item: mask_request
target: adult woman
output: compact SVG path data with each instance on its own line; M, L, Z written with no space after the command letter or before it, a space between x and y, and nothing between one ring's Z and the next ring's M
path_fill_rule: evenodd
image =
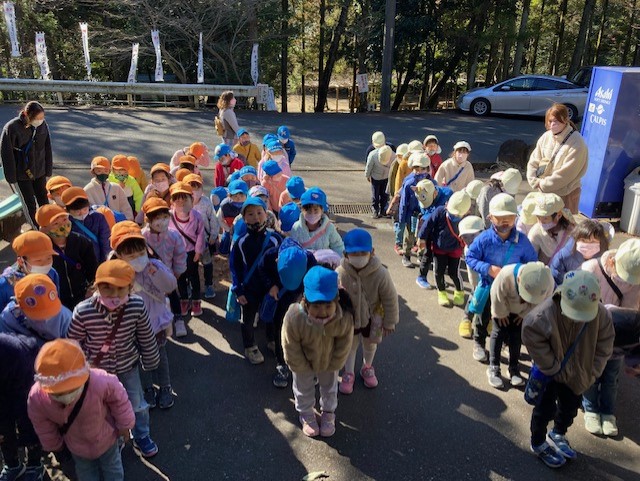
M236 100L232 91L224 91L221 95L216 106L219 108L218 120L222 123L223 132L222 136L222 142L232 148L237 142L237 133L240 128L238 124L234 109L236 104Z
M569 120L567 107L562 104L555 103L547 111L545 117L545 126L547 130L538 140L535 148L530 157L527 168L527 180L533 189L546 193L554 193L560 196L572 214L577 214L581 190L581 177L587 172L588 148L573 122Z
M36 199L39 207L48 203L46 187L46 179L52 175L52 153L49 130L45 120L45 112L41 104L35 101L29 101L16 118L12 119L4 126L0 140L0 155L6 179L11 184L16 184L23 202L27 207L29 222L35 226Z

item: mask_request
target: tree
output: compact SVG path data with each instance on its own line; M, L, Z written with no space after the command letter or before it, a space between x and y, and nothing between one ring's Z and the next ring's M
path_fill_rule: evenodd
M521 72L523 56L524 47L527 37L527 26L531 1L532 0L523 0L522 5L522 12L516 47L512 76L518 76Z
M584 54L585 47L586 33L588 28L591 23L591 19L596 0L585 0L585 2L581 19L579 30L568 73L568 77L570 77L577 72L582 58Z

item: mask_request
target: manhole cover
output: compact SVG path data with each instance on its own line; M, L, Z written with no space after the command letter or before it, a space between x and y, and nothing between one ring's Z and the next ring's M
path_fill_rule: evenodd
M336 215L345 214L349 214L362 215L371 213L371 204L334 204L329 206L329 210L330 214Z

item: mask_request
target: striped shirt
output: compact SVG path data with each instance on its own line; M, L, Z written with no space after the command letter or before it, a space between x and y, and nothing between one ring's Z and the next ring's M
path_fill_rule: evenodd
M77 340L82 347L90 364L94 367L99 367L112 374L123 374L134 368L140 357L144 369L148 371L155 369L159 364L159 355L158 346L149 321L149 317L142 298L136 295L131 295L124 307L124 317L108 350L100 362L100 366L93 366L93 361L105 343L118 317L118 310L110 312L100 303L95 296L83 301L76 306L68 333L69 338Z

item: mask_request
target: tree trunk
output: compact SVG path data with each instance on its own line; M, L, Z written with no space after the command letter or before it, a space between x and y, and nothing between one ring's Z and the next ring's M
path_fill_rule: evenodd
M326 4L326 0L321 0L320 2L319 43L318 66L318 82L323 77L324 61L325 39L325 22Z
M531 0L523 0L522 9L522 15L519 30L512 74L515 76L519 76L521 72L523 60L524 45L526 41L526 36L528 19Z
M485 40L482 38L483 36L488 15L490 3L489 1L484 1L477 5L472 16L471 21L474 24L473 29L474 33L469 40L470 42L467 75L467 89L471 89L475 86L475 82L478 64L478 59L480 51L484 46Z
M301 57L302 61L301 72L301 88L302 92L301 103L301 112L304 113L306 112L306 95L305 76L306 72L305 57L306 37L304 27L305 29L305 21L304 0L301 3L301 8L302 26L300 34L302 38L301 47Z
M576 44L567 76L570 78L579 69L580 63L584 54L587 29L591 23L592 15L596 0L586 0L585 3L579 29L578 36L576 40Z
M633 0L631 7L631 18L628 24L627 32L626 32L624 45L620 64L625 65L627 64L631 46L631 41L633 37L634 33L633 27L635 23L636 17L636 8L637 0Z
M538 48L541 35L543 20L544 22L544 15L546 0L541 0L540 19L537 25L533 47L533 55L531 63L531 70L534 74L536 72L536 68L538 52Z
M385 11L384 36L383 43L382 71L380 103L380 108L381 112L389 112L391 104L391 82L393 67L393 57L394 49L396 0L386 0Z
M390 110L397 111L402 103L404 97L408 89L410 83L413 79L415 75L417 62L423 46L419 44L414 46L409 55L408 69L404 77L404 79L397 92Z
M431 49L428 42L426 48L426 54L423 63L424 70L423 71L423 81L421 90L420 94L419 107L422 111L427 108L427 104L430 88L430 84L429 80L431 69L430 63L432 58Z
M287 103L288 97L287 93L288 73L288 45L289 41L288 34L288 19L289 15L288 6L288 0L281 0L282 13L281 22L281 34L282 38L281 45L281 112L284 113L288 112L288 107Z
M603 0L603 8L601 22L596 45L595 64L597 65L601 64L602 58L602 42L604 31L606 27L608 11L609 7L609 0Z
M550 74L555 76L558 72L560 67L561 53L563 45L565 26L565 21L567 12L568 0L561 0L561 4L560 4L556 26L556 38L553 49L552 60L550 67Z

